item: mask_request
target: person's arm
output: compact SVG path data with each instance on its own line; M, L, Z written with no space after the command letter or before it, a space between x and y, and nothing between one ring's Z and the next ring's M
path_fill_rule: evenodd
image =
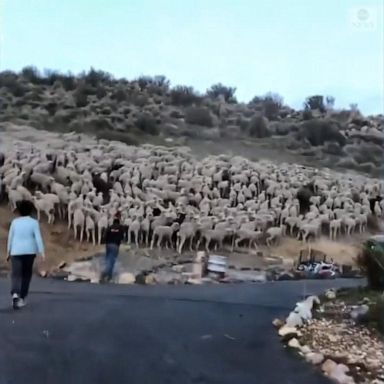
M43 239L42 238L39 224L36 220L34 228L34 237L36 242L37 250L41 257L44 258L45 258L44 247Z
M7 261L11 255L12 248L12 244L14 235L14 223L12 220L11 225L9 231L7 245Z

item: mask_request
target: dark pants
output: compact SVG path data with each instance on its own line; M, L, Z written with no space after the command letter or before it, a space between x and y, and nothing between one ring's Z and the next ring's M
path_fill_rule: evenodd
M113 275L113 271L116 260L118 256L119 250L119 246L116 244L110 243L106 245L105 268L103 273L102 275L102 279L104 279L111 280Z
M11 256L12 271L11 275L12 285L11 290L11 294L17 294L24 299L28 294L32 274L35 255L22 255L18 256Z

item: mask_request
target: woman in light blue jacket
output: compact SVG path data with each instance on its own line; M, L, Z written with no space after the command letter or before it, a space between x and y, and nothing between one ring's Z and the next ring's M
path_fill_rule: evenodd
M20 201L17 206L20 217L13 220L10 227L8 238L8 255L7 260L11 260L12 268L11 278L12 282L12 286L11 291L13 308L18 309L26 305L25 299L28 294L33 269L33 265L36 255L45 258L43 242L38 221L30 216L34 208L32 202L28 201Z

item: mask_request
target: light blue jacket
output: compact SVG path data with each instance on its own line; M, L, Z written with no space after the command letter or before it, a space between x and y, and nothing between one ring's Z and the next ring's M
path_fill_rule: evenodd
M13 256L28 255L40 253L40 254L44 252L44 247L39 225L38 221L28 216L27 216L14 219L11 224L9 233L8 238L8 255Z

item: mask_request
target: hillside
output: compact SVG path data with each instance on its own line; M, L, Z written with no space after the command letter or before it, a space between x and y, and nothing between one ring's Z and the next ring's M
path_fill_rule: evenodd
M354 170L377 176L384 172L384 119L382 115L363 117L354 104L349 110L333 110L334 98L315 95L307 98L303 110L297 111L285 105L279 95L272 94L256 97L248 103L237 103L235 96L235 89L218 84L214 85L204 94L198 94L192 87L180 86L171 87L169 82L164 76L144 77L135 80L117 79L102 71L92 70L77 76L50 71L42 75L35 69L28 66L19 73L5 71L0 73L0 121L16 123L59 132L75 131L95 135L99 138L122 141L129 144L136 144L145 142L160 143L187 144L199 151L246 153L248 157L268 157L282 161L296 161L306 164Z

